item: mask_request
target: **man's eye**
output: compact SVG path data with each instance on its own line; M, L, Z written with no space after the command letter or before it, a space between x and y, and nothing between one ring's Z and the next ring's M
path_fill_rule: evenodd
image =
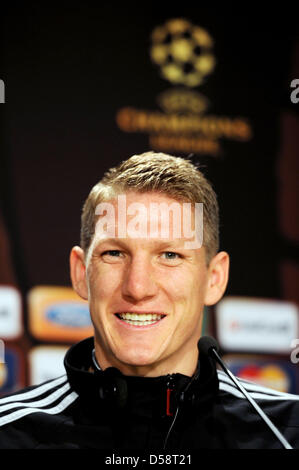
M173 258L173 260L181 258L181 255L177 253L173 252L165 252L164 251L163 256L164 254L167 260L172 260Z
M102 256L107 255L114 257L117 257L122 253L118 250L109 250L104 252L103 251Z

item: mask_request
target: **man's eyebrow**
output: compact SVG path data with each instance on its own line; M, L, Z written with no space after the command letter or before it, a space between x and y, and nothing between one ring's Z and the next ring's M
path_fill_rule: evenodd
M175 239L171 240L155 239L150 239L148 240L152 242L152 244L161 249L169 248L170 247L179 249L180 247L178 246L182 240ZM109 244L109 243L117 245L124 248L127 246L125 241L123 241L127 239L115 238L104 238L106 239L99 240L97 244L95 245L95 249L96 249L106 243ZM132 240L131 237L130 240Z
M106 243L109 244L109 243L113 244L117 244L122 246L125 244L120 240L122 239L116 238L105 238L98 241L95 246L95 249L100 246Z

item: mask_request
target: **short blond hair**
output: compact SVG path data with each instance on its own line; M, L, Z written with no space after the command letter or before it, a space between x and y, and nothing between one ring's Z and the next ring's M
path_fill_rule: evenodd
M108 170L103 177L92 189L84 204L81 219L81 246L86 254L94 236L97 215L95 213L97 205L102 202L106 202L121 194L131 190L142 193L155 191L166 195L181 202L203 203L203 218L204 224L203 245L206 251L207 265L219 249L219 209L216 195L210 183L199 169L188 159L173 156L162 153L147 152L142 154L133 156L122 162L117 166Z

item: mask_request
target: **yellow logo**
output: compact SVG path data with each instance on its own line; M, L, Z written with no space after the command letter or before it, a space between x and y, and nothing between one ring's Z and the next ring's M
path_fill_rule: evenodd
M150 51L150 55L153 62L158 65L162 76L173 84L178 85L183 85L189 87L195 87L203 83L205 77L213 71L216 62L212 52L213 48L213 40L207 31L201 27L194 25L190 22L184 19L171 19L161 26L156 27L153 31L151 37L152 45Z
M208 76L215 70L216 60L213 53L214 41L209 33L203 28L193 24L184 18L174 18L167 21L162 25L156 26L151 33L150 60L159 68L161 76L171 83L171 87L160 92L156 98L159 108L150 110L128 105L118 110L116 117L116 123L123 132L148 134L149 148L158 151L186 153L194 153L218 157L223 156L221 141L226 140L245 142L251 140L253 133L251 125L246 118L238 116L223 116L206 113L213 103L195 88L203 84Z

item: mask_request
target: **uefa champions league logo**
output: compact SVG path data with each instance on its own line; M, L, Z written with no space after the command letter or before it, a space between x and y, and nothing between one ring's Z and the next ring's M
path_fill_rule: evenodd
M181 18L169 19L165 24L155 27L152 33L151 38L152 43L150 51L150 55L153 62L159 67L161 76L175 85L183 85L189 87L196 87L203 83L206 76L213 72L216 62L213 53L213 40L209 33L203 28L193 24L188 20Z
M133 134L137 133L148 134L148 148L168 153L178 152L182 154L201 154L214 157L222 157L225 152L222 147L222 139L240 142L249 142L253 136L253 129L248 119L239 116L217 115L206 113L211 104L209 98L200 93L199 89L215 71L217 61L215 55L214 39L205 28L196 24L185 18L172 18L155 27L151 32L148 52L152 63L156 68L162 78L169 83L170 88L160 90L156 98L157 103L160 109L145 109L142 104L137 106L127 105L117 110L116 119L117 126L124 132Z

